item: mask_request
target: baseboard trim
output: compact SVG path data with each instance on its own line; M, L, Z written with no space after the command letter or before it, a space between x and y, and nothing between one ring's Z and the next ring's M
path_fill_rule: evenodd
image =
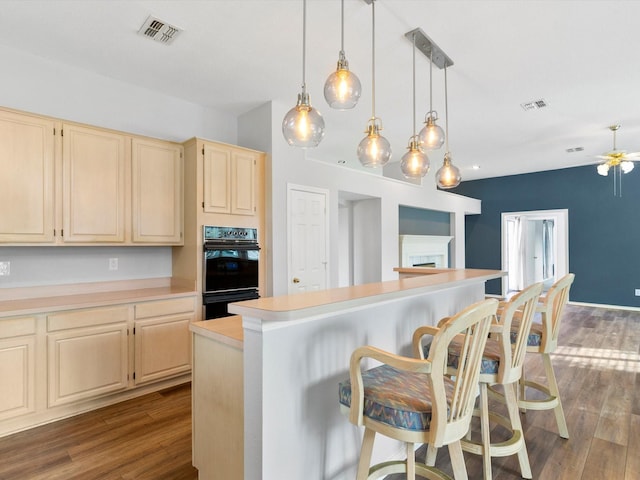
M598 308L602 308L618 310L624 310L640 312L640 307L626 306L615 305L603 304L580 302L569 301L568 303L572 305L581 306L593 307Z

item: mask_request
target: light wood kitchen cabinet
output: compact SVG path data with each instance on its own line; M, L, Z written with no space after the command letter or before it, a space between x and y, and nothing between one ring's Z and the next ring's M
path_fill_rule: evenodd
M19 318L0 319L0 385L2 385L2 393L0 397L0 421L33 412L35 408L35 363L36 359L35 352L36 334L35 317L21 317Z
M56 313L47 316L48 406L52 407L126 389L128 384L128 325L130 308L126 305Z
M123 135L108 131L70 124L63 124L62 148L63 180L63 242L84 242L121 243L125 241L125 207L127 199L126 193L126 171L130 165L129 146L129 139Z
M53 120L9 111L0 110L0 186L0 242L29 243L52 242L54 238L54 221L55 217L54 188L55 145L54 136L55 124Z
M204 194L203 211L210 213L222 213L240 215L255 215L256 211L256 164L258 159L262 154L248 150L238 148L228 145L221 144L205 143L203 149L204 165L203 169L204 187Z
M179 245L183 240L183 151L181 146L173 143L133 137L132 143L132 242L138 243Z
M134 382L138 385L191 371L191 340L189 326L194 319L195 298L191 297L143 303L135 305L135 321L134 325L135 339L135 371Z

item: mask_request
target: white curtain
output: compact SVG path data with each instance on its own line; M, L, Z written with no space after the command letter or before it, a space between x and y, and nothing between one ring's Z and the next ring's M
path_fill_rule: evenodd
M525 277L526 273L525 264L527 219L520 217L514 217L509 229L508 240L509 259L508 272L508 289L511 291L518 291L523 290L526 286L526 281Z

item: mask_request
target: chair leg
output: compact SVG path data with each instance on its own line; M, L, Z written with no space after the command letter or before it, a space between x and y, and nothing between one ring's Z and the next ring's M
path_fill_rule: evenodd
M449 452L455 480L468 480L468 476L465 463L462 448L459 440L448 445Z
M366 480L369 475L369 471L375 435L375 431L368 428L365 428L358 467L356 480Z
M430 442L427 446L427 450L425 464L428 466L435 466L438 448L433 446Z
M551 395L557 397L557 405L554 409L556 419L560 436L568 440L569 436L568 428L566 422L560 397L560 393L549 353L543 353L543 361L549 384L549 388Z
M480 383L480 406L482 447L483 469L483 476L484 480L492 480L491 459L491 448L490 431L488 406L487 385L486 383Z
M406 464L406 476L407 480L415 480L416 470L415 463L415 459L414 444L407 442L406 445L406 453L407 457Z
M505 398L511 425L511 428L513 432L519 431L522 436L521 439L521 446L517 453L521 471L521 476L526 479L532 479L532 474L525 442L524 433L519 414L517 396L518 385L514 383L510 384L504 385Z

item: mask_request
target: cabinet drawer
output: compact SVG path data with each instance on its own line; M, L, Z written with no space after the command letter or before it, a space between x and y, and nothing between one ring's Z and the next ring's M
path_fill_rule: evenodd
M129 318L129 306L115 306L95 309L64 312L47 315L47 328L49 332L74 328L104 325L115 323L127 322Z
M11 317L13 318L0 319L0 338L9 338L28 335L32 335L36 333L36 317Z
M135 304L135 318L140 319L182 313L193 312L195 308L195 297L182 297L184 298L179 298Z

